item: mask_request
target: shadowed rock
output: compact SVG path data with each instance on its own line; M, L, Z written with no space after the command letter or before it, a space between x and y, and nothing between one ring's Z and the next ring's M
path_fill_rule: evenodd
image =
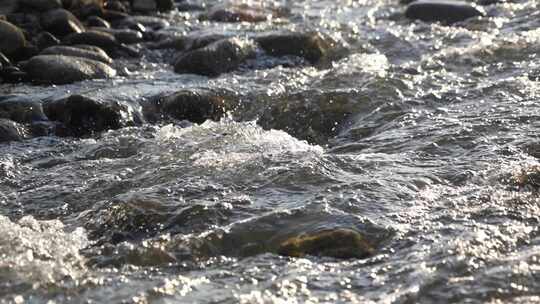
M58 45L60 42L55 36L48 32L41 32L36 38L35 36L34 42L38 49L41 50L45 49L49 47Z
M10 56L19 50L23 48L26 44L26 40L24 35L22 31L16 26L6 21L0 20L0 52L4 53L5 55Z
M449 24L465 20L470 18L484 15L483 11L472 4L460 1L434 0L419 0L411 3L406 9L405 16L410 19L416 19L428 22L441 22Z
M47 117L45 115L40 101L32 100L24 96L14 96L0 101L0 118L4 118L9 119L15 121L19 123L29 123L35 121L47 120Z
M84 31L84 27L82 23L70 12L66 10L62 9L55 9L57 10L52 10L45 13L41 16L41 23L44 29L60 37L62 37L74 33L79 33Z
M113 61L107 54L106 52L99 48L90 50L91 49L85 49L74 46L54 46L46 49L41 52L42 55L59 55L75 57L90 59L108 64L111 64Z
M58 55L41 55L31 58L24 66L24 70L32 80L38 83L53 84L65 84L90 79L100 79L113 77L116 75L116 71L104 63L93 60L83 58Z
M137 51L123 44L119 43L113 35L102 31L87 31L80 33L75 33L67 36L61 41L65 44L70 45L81 45L79 44L91 45L99 47L106 51L109 55L114 56L122 53L126 53L130 56L136 57L139 55Z
M62 4L61 0L18 0L20 5L29 8L40 11L46 11L61 8Z
M174 69L176 73L188 73L209 76L217 76L223 73L237 69L239 65L247 59L255 56L255 46L250 40L243 40L236 38L230 38L228 39L220 40L210 44L205 47L184 53L177 58L174 64Z

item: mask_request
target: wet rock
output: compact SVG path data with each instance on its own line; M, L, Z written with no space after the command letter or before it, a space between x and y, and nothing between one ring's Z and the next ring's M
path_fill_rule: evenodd
M46 12L42 15L41 19L41 23L44 29L56 35L62 37L74 33L80 33L84 31L84 27L82 23L78 19L78 18L68 11L63 9L57 9Z
M405 16L410 19L416 19L428 22L441 22L449 24L465 20L472 17L483 16L484 12L473 4L465 2L459 1L433 0L419 0L411 3L406 9Z
M186 120L197 123L202 123L209 119L217 121L225 115L226 109L226 97L222 94L218 94L213 91L205 89L192 89L190 90L182 90L175 93L157 98L155 104L159 111L163 116L173 118L179 120Z
M16 11L18 7L18 0L4 0L0 2L0 15L7 15L12 13Z
M125 13L116 11L108 10L103 10L101 17L107 21L110 22L118 22L125 19L128 19L129 15Z
M130 123L124 119L127 108L117 102L102 102L80 95L73 95L66 98L44 103L43 107L46 115L51 120L61 122L64 127L57 130L58 135L63 136L83 136L110 129L117 129Z
M330 37L319 32L287 32L283 33L273 33L260 36L255 38L256 42L269 54L275 56L281 56L290 55L302 57L314 64L319 62L325 58L336 56L340 48L337 42Z
M206 47L187 52L181 55L175 60L174 69L175 73L189 73L210 76L217 76L223 73L237 69L241 63L247 59L255 56L255 45L249 40L244 40L236 38L229 38L212 43Z
M40 100L33 100L25 96L14 96L0 101L0 118L9 119L15 121L19 123L29 123L33 121L37 121L48 120L44 113Z
M107 28L111 28L111 26L109 22L97 16L92 16L86 19L86 24L89 26L94 27Z
M108 10L120 12L124 13L128 13L128 8L122 2L118 1L108 1L104 3L104 8Z
M357 258L362 259L373 255L375 250L362 234L357 231L350 229L335 229L331 230L325 230L314 233L292 237L282 242L277 250L278 254L293 257L303 257L307 255L318 256L325 256L344 259Z
M110 64L114 61L106 54L106 52L101 49L96 47L91 49L80 48L76 47L68 46L54 46L46 49L41 52L42 55L59 55L75 57L84 58L102 62L106 64Z
M0 143L3 143L13 141L19 141L24 139L26 132L23 126L13 121L6 119L0 118Z
M349 117L358 110L359 104L358 98L354 93L329 91L321 92L317 90L309 90L297 93L291 93L275 96L264 101L260 100L262 97L246 97L249 99L257 100L257 102L253 102L254 109L244 109L241 111L246 117L239 118L243 120L257 119L257 123L266 129L274 129L283 130L295 137L300 139L319 144L323 144L327 143L328 139L337 135L347 123Z
M38 83L57 84L65 84L90 79L97 79L115 77L116 71L104 63L93 60L83 58L58 55L40 55L32 58L24 65L24 71L28 73L29 77L34 81Z
M4 54L0 52L0 64L4 67L6 67L11 66L11 62L10 61Z
M114 52L117 48L119 44L115 37L111 34L99 31L88 31L81 33L77 33L66 36L62 41L65 44L72 45L83 44L96 46L101 48L108 53Z
M155 31L165 28L169 27L170 23L166 20L162 18L149 16L130 16L130 17L119 21L114 23L115 27L120 28L130 28L137 24L141 24L145 27L149 28Z
M182 2L176 4L176 6L177 10L182 12L191 11L202 11L205 9L204 6L203 6L199 4L186 1L182 1Z
M110 34L112 34L118 42L127 44L131 44L138 43L143 41L143 35L141 32L133 30L127 29L116 29L100 28L96 28L92 30L94 30L101 31Z
M20 5L26 7L39 11L46 11L61 8L62 4L61 0L19 0Z
M13 66L7 66L9 67L4 67L0 72L0 78L6 83L18 83L28 81L28 75L17 67Z
M184 37L178 37L164 40L157 43L151 46L151 48L160 49L164 49L168 48L175 49L181 51L188 51L197 49L202 48L214 42L225 39L230 37L220 34L215 34L195 34Z
M26 45L26 39L22 31L17 27L9 22L0 20L0 52L8 56L12 55Z
M35 44L39 50L42 50L46 48L60 44L60 42L55 36L48 32L41 32L34 40Z
M250 7L246 5L230 5L225 6L223 5L219 5L211 8L206 16L207 19L211 21L222 22L261 22L267 20L271 14L267 14L263 9Z

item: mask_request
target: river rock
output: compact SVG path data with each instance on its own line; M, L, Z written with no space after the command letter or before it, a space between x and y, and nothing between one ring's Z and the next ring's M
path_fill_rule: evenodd
M84 58L102 62L106 64L110 64L114 61L107 55L107 53L101 49L96 47L92 50L73 46L54 46L46 49L41 52L42 55L61 55L75 57Z
M3 67L11 66L11 62L4 54L0 52L0 65L1 63Z
M339 51L339 43L327 35L317 32L288 32L282 33L278 32L263 35L255 38L256 42L269 54L275 56L279 56L292 55L302 57L314 64L319 62L323 59L332 56Z
M41 23L44 29L51 32L55 35L62 37L74 33L80 33L84 31L84 27L82 23L78 19L78 18L68 11L63 9L57 9L46 12L42 15L41 19Z
M416 19L428 22L441 22L449 24L465 20L469 18L486 15L484 12L473 4L461 1L435 0L419 0L411 3L406 9L405 16L410 19Z
M277 254L294 257L303 257L307 255L318 256L325 256L344 259L357 258L362 259L373 255L375 250L362 234L357 231L350 229L334 229L321 231L314 233L292 237L284 241L279 246Z
M107 28L111 28L111 26L109 22L97 16L91 16L86 19L86 23L87 25L92 27Z
M206 47L187 52L181 55L175 60L174 69L175 73L189 73L210 76L217 76L223 73L231 71L235 69L247 59L255 56L255 46L251 40L246 40L232 37L234 38L220 40L210 44Z
M3 143L13 141L19 141L24 139L26 132L23 126L11 120L7 119L0 118L0 143Z
M35 37L34 42L38 49L42 50L46 48L60 44L60 42L55 36L48 32L42 32Z
M58 135L63 136L83 136L110 129L117 129L125 125L124 115L128 110L117 102L102 102L80 95L73 95L68 97L53 101L44 103L43 107L47 116L51 120L61 122L64 127L57 130Z
M132 4L132 8L134 11L138 11L144 13L149 13L157 11L169 11L173 9L174 7L174 1L172 0L134 0Z
M112 34L118 42L126 44L131 44L138 43L143 41L143 35L141 32L134 30L126 29L122 29L100 28L95 28L91 30L95 30L100 31L110 34Z
M156 105L163 116L179 120L187 120L196 123L202 123L209 119L217 121L223 117L225 113L226 101L226 97L210 90L206 89L188 89L175 92L175 93L157 98Z
M218 5L211 8L206 16L207 19L211 21L222 22L259 22L266 21L271 14L266 13L265 11L259 8L255 8L244 5Z
M19 123L29 123L33 121L37 121L48 120L44 113L40 100L33 100L24 95L19 96L14 96L0 101L0 118L9 119L15 121Z
M183 37L179 37L169 38L159 42L150 46L151 48L160 49L165 49L169 48L174 49L181 51L188 51L197 49L202 48L214 42L225 39L230 37L220 34L216 34L213 33L209 34L191 34L187 36Z
M6 21L0 20L0 52L8 56L12 55L26 45L26 39L22 31L16 26Z
M21 6L27 7L35 10L44 12L45 11L61 8L62 4L61 0L18 0Z
M113 52L116 50L119 44L115 37L111 34L100 31L88 31L80 33L75 33L67 36L61 41L65 44L69 45L84 44L96 46L100 47L108 53Z
M117 73L114 69L104 63L93 60L83 58L58 55L40 55L32 58L24 65L24 69L32 80L39 83L58 84L65 84L90 79L97 79L114 77Z

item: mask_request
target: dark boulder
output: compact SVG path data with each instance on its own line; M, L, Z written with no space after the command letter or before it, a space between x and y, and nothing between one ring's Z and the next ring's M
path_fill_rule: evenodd
M14 25L6 21L0 20L0 52L8 56L12 55L26 45L26 39L21 29Z
M470 3L459 1L435 0L419 0L411 3L406 9L405 16L410 19L416 19L428 22L440 22L450 24L468 19L474 17L486 15L481 9Z
M269 54L275 56L281 56L290 55L302 57L314 64L317 63L326 58L330 58L337 55L341 49L341 46L333 39L329 36L319 32L286 32L282 33L279 32L262 35L255 38L256 42Z
M17 67L15 66L7 66L0 70L0 78L6 83L18 83L28 81L28 74L22 71Z
M57 133L61 136L83 136L110 129L116 129L125 126L127 122L122 118L126 116L127 108L117 102L103 102L79 95L74 95L54 101L44 103L43 107L48 119L62 123L62 127L58 128Z
M46 12L42 15L41 19L41 23L44 29L56 35L62 37L74 33L80 33L84 31L84 27L77 17L70 12L66 10L62 9L57 9Z
M42 50L46 48L60 44L60 41L52 34L48 32L41 32L36 38L35 36L34 42L36 46L39 50Z
M83 58L58 55L41 55L31 58L24 66L24 70L32 80L38 83L53 84L65 84L90 79L98 79L114 77L117 73L114 69L104 63L93 60Z
M231 97L224 92L219 92L207 89L198 88L196 89L184 89L169 95L160 96L156 97L150 106L154 108L149 112L147 108L146 116L152 121L156 121L162 117L180 120L187 120L196 123L202 123L208 119L215 120L219 120L225 115L227 106ZM157 113L161 117L155 117Z
M236 38L230 38L217 41L208 45L205 47L181 54L175 61L173 70L177 73L189 73L210 76L217 76L223 73L237 69L241 63L247 59L255 56L255 46L251 40L247 40Z
M13 141L18 141L22 140L26 136L26 132L25 128L21 125L15 122L8 119L4 119L0 118L0 143L8 142Z
M4 54L0 52L0 65L1 63L3 67L11 66L11 62Z
M42 55L59 55L75 57L84 58L102 62L110 65L113 61L107 54L106 52L101 49L96 47L90 50L90 49L81 48L74 46L54 46L46 49L41 52Z

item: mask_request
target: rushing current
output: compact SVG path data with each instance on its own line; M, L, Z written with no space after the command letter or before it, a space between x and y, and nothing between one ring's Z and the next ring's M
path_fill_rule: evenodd
M304 28L323 32L344 43L348 54L324 66L277 64L265 69L260 62L216 77L176 74L168 61L168 50L145 50L142 59L125 59L130 73L107 80L86 81L68 85L1 84L1 94L34 96L44 100L65 94L81 93L138 107L153 95L188 88L223 89L238 96L238 104L220 120L197 124L184 121L160 121L106 131L83 138L47 136L0 144L0 302L13 303L511 303L540 302L540 162L540 88L540 7L537 0L517 0L484 6L487 15L450 25L408 20L404 15L405 6L394 0L307 0L278 2L290 11L289 16L256 23L221 23L198 20L196 13L175 11L159 15L171 23L162 35L202 32L242 36L275 30ZM309 254L296 257L278 254L269 244L280 239L326 230L360 231L375 248L369 257L338 258Z

